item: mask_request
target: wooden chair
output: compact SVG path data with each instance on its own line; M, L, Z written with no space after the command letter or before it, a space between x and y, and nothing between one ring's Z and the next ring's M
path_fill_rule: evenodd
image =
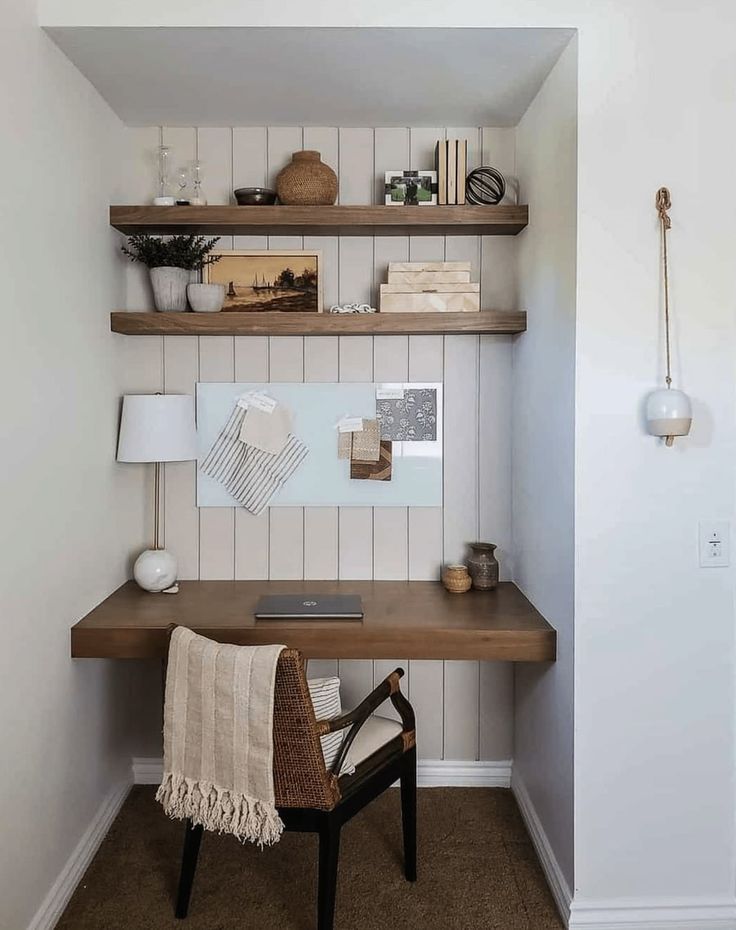
M287 649L282 652L277 667L274 710L274 783L277 808L287 830L319 834L318 930L333 930L341 826L396 781L400 780L405 874L408 881L416 881L416 752L414 711L398 686L404 670L399 667L385 679L353 710L331 720L317 722L309 693L303 659L298 651ZM187 821L175 916L186 918L203 829ZM319 736L340 730L348 730L331 770L326 769ZM374 711L389 698L402 722L372 716Z

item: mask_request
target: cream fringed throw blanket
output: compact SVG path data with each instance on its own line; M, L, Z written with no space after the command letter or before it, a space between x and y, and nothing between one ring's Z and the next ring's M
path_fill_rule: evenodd
M277 661L283 645L249 647L216 643L180 626L171 635L166 683L164 719L164 779L155 796L171 819L189 819L206 829L229 834L264 846L279 841L284 826L276 810L273 780L273 710Z

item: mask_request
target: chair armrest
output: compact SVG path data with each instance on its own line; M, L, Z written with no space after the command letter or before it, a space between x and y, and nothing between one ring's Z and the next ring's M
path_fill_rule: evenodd
M317 732L319 736L351 727L344 739L331 770L333 775L339 775L344 760L351 745L360 729L375 710L389 698L399 714L404 732L412 732L415 728L415 717L413 709L400 690L400 680L404 673L403 668L398 668L391 673L358 705L351 711L330 720L317 721Z

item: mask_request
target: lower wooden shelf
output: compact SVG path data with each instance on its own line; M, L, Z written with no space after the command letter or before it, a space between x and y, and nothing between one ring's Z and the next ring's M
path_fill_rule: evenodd
M395 313L357 314L245 312L222 311L217 313L171 312L141 312L113 311L111 315L111 328L113 332L131 335L366 335L463 334L517 334L526 331L526 311L489 311L458 313Z
M71 653L73 657L116 658L163 658L167 648L167 627L174 622L215 640L246 645L281 643L300 650L308 658L463 659L543 662L556 660L556 633L513 583L501 583L495 591L452 595L436 582L262 581L184 581L177 595L149 594L132 582L126 583L71 629ZM363 621L255 621L253 614L257 599L263 594L332 594L337 592L361 595L365 614Z

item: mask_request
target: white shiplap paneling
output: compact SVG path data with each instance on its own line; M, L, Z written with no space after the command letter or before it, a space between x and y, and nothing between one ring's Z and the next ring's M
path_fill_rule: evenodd
M235 508L200 508L199 513L199 577L217 580L229 580L234 578L235 570ZM219 336L208 338L199 338L199 380L217 382L234 381L234 336Z
M338 552L339 530L338 507L306 507L304 514L304 577L310 579L336 579L338 575ZM304 337L304 380L314 382L338 382L339 362L339 348L338 337Z
M175 554L178 561L180 580L195 579L199 577L199 512L196 506L196 465L192 462L168 463L164 468L165 476L164 496L165 508L165 532L166 546ZM164 341L164 390L168 393L179 393L194 394L199 372L198 336L165 336Z
M166 541L179 558L181 578L354 578L437 579L442 561L462 556L465 544L479 535L498 543L504 577L509 577L511 461L509 451L510 337L408 337L173 337L130 340L147 370L134 385L138 364L130 363L130 391L161 385L168 391L193 392L196 380L308 381L437 380L445 382L446 443L444 508L275 508L255 518L241 509L195 509L195 470L191 463L166 465L164 498ZM313 147L339 172L341 204L382 202L383 173L389 168L433 167L435 141L446 136L469 138L469 164L490 163L514 175L514 130L459 128L338 129L331 127L164 128L129 130L130 158L126 169L124 202L147 202L155 190L155 151L161 137L173 147L172 170L197 156L203 163L204 192L211 203L228 203L232 187L272 185L294 150ZM512 666L502 663L396 660L311 661L309 675L341 673L344 707L355 703L398 664L408 669L404 685L417 709L420 755L426 759L507 759L512 753ZM222 248L319 248L323 253L325 305L339 301L376 301L390 260L468 259L481 286L483 307L515 307L514 239L498 237L250 237L223 238ZM127 307L150 307L150 291L144 270L130 266L127 283Z

